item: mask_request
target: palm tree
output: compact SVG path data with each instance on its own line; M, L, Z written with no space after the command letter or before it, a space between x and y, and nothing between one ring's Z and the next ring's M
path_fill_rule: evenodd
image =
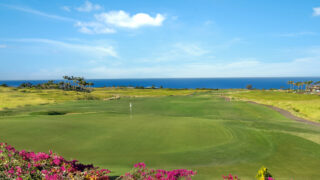
M88 83L89 87L94 86L94 83L92 82L90 82Z
M289 81L286 83L290 85L290 90L292 90L292 85L295 83L293 81Z
M85 91L85 89L88 84L86 81L82 80L80 80L79 83L81 87L82 92L84 89Z
M70 89L71 91L72 87L72 82L71 84L72 77L68 76L66 76L66 77L68 81L68 89Z
M68 80L70 78L67 76L63 76L63 79Z
M302 92L305 84L305 82L301 82L301 90Z
M310 89L310 87L313 82L311 79L310 81L306 81L305 83L306 85L305 90Z
M69 77L65 75L64 77L63 75L64 83L64 87L62 88L66 89L66 80L68 82L69 81Z
M300 86L303 84L300 82L296 82L295 84L297 87L298 92L300 90Z
M308 83L310 83L308 81L304 81L303 83L305 86L305 91L306 91L308 87Z
M61 81L59 83L59 87L60 89L64 88L65 84L65 82Z
M73 90L77 90L76 89L77 78L73 76L71 76L71 79L73 83Z
M70 90L71 89L71 85L69 81L68 81L65 86L67 90Z
M292 88L294 91L295 87L295 83L296 82L292 81Z

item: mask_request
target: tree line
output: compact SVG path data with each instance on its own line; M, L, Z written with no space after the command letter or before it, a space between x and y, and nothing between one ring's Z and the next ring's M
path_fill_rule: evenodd
M296 82L292 81L289 81L286 83L290 85L290 90L306 91L310 91L313 86L320 85L320 81L315 81L309 80L311 81L303 81L299 82L301 81Z
M91 91L91 87L95 84L91 82L87 82L83 77L67 76L63 76L64 81L55 82L52 80L50 80L44 83L33 84L29 82L23 83L19 85L19 88L27 88L46 89L60 89L68 91L76 91L89 92Z

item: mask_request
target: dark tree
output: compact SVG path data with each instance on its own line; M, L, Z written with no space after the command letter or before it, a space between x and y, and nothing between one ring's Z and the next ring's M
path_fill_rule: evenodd
M249 84L245 87L249 90L252 90L253 88L254 87L250 84Z

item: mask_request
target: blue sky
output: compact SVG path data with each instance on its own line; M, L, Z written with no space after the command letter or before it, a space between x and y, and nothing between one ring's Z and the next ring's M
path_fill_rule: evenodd
M144 78L209 77L259 77L320 76L320 0L283 0L279 1L261 0L163 0L139 0L135 1L125 0L52 0L48 1L38 0L0 0L0 80L29 79L59 79L64 75L83 76L87 78Z

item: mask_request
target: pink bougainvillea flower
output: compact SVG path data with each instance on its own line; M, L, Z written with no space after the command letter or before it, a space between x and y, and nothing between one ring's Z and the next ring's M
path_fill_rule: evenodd
M49 154L42 152L34 153L36 152L29 152L25 150L17 151L11 146L4 143L0 143L0 151L1 155L0 160L0 169L4 169L0 174L0 180L3 177L19 180L26 179L61 180L73 178L74 179L92 179L107 180L109 179L108 175L111 171L107 169L99 169L91 164L87 165L79 163L77 160L68 161L61 157L49 151ZM136 164L135 164L133 170L120 177L126 180L175 180L182 178L188 180L190 180L192 176L196 174L196 172L184 169L180 169L168 171L160 169L159 170L146 168L145 163L141 162Z

